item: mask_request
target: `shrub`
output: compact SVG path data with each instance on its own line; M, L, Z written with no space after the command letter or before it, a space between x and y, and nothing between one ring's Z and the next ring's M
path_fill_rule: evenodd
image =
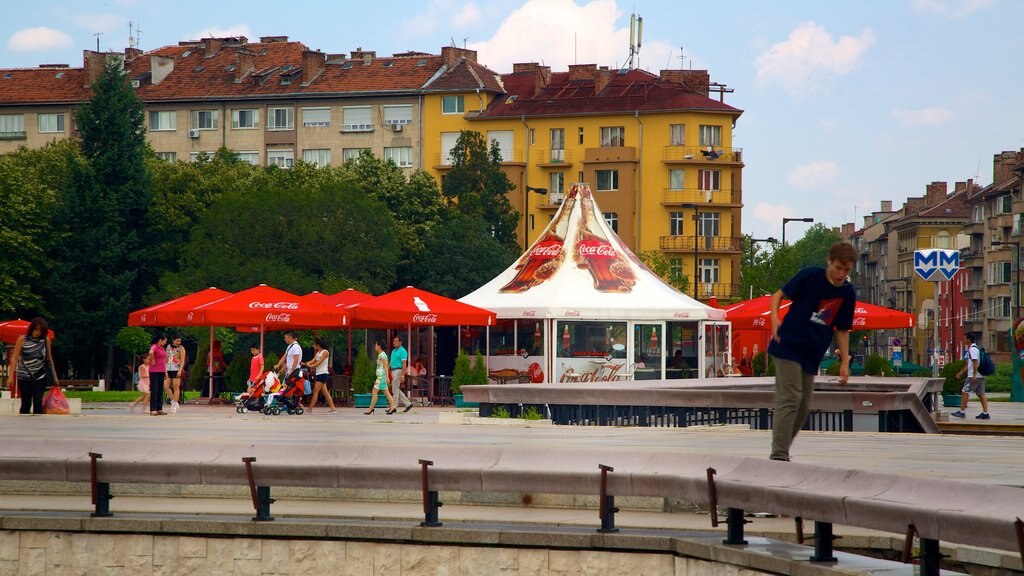
M472 372L472 384L477 385L484 385L488 384L488 371L486 362L481 352L478 351L475 356L474 366Z
M965 360L956 360L946 364L940 371L940 376L944 378L944 382L942 392L943 395L957 395L961 393L963 382L957 377L957 373L965 367Z
M768 355L764 352L759 352L751 359L752 376L766 376L766 364L769 359Z
M1004 363L996 364L996 372L989 376L985 377L985 382L986 392L1012 392L1012 379L1013 367L1012 362L1009 363Z
M241 392L246 390L246 385L250 364L251 356L247 354L236 354L226 370L224 375L226 390L234 392Z
M876 354L872 354L865 359L863 371L864 375L873 376L894 376L894 370L886 358Z
M505 419L510 418L510 414L507 409L503 406L498 406L492 411L491 418L503 418Z
M352 388L354 393L359 394L370 394L376 377L374 362L370 360L364 346L361 346L353 365Z
M453 374L451 385L452 394L461 394L461 387L464 385L470 385L474 384L473 379L473 375L469 357L464 351L460 351L456 359Z
M840 373L840 369L841 365L839 362L835 362L828 367L825 371L826 375L833 376L838 376Z
M539 411L536 406L527 406L523 412L522 418L526 420L540 420L544 419L543 415Z

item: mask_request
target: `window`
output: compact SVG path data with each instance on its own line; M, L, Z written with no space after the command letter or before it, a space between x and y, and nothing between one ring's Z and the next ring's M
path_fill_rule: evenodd
M979 317L978 319L989 318L996 318L1001 319L1010 317L1010 309L1011 299L1007 296L998 296L1000 297L989 298L988 301L987 313L983 317Z
M1008 194L995 199L996 207L996 214L1012 214L1012 196Z
M513 131L487 131L487 137L489 149L495 143L497 143L502 161L507 162L514 161L513 145L514 141L513 136Z
M371 117L371 106L349 106L343 108L343 124L342 131L347 132L365 132L373 130L373 125Z
M456 145L460 134L457 132L443 132L441 135L441 159L440 164L448 166L453 165L452 152Z
M670 212L670 235L675 236L679 236L683 235L683 228L685 220L683 212Z
M218 110L194 110L191 114L191 128L201 130L213 130L218 128Z
M670 178L669 177L670 184L669 188L672 190L682 190L684 187L684 170L680 169L672 169L669 174Z
M303 151L302 161L309 164L319 167L326 167L331 165L331 153L330 149L307 149Z
M398 124L403 125L412 123L412 105L388 105L383 106L384 112L384 123L393 125Z
M368 152L371 150L368 148L344 148L342 152L342 161L345 162L349 160L353 160L358 161L359 157L364 150Z
M177 159L176 152L155 152L158 159L169 162L175 162Z
M670 278L674 279L678 279L682 277L683 267L682 258L671 258L669 261L669 270Z
M549 194L553 195L557 194L560 195L564 193L564 172L552 172L549 176Z
M719 236L720 226L720 214L713 212L700 212L698 215L698 235L705 237L715 237Z
M531 128L528 131L528 139L530 146L535 145L535 129Z
M699 128L699 146L721 146L721 126L701 125Z
M38 114L37 116L39 133L60 133L64 132L65 117L63 113L49 113L45 114Z
M565 158L565 150L564 129L560 128L550 130L551 162L563 162Z
M1015 214L1013 217L1012 232L1010 233L1014 236L1024 235L1024 214Z
M943 230L938 232L932 239L932 248L941 249L949 249L951 246L951 238L949 232Z
M260 163L260 153L257 151L235 151L234 153L239 161L245 162L255 166L258 166Z
M614 233L618 234L618 216L616 212L605 212L604 215L605 220Z
M978 205L974 206L972 214L972 222L983 222L985 218L985 212L983 203Z
M150 127L150 131L171 131L176 130L176 111L152 111L149 113ZM0 126L0 131L2 131L2 126Z
M304 127L329 127L331 123L331 111L330 107L307 107L302 109L302 121Z
M685 146L685 124L672 124L670 127L670 146Z
M386 160L391 159L399 167L413 167L412 156L412 146L407 147L384 147L384 159Z
M584 142L584 129L583 127L579 127L578 132L578 142L581 146Z
M0 114L0 137L9 138L25 138L24 114Z
M1011 281L1012 262L1007 261L1005 262L995 262L989 263L989 279L988 284L1009 284Z
M597 191L613 191L618 190L618 170L597 170L596 174Z
M267 129L279 131L294 130L294 108L289 107L287 108L268 108Z
M715 191L720 190L720 180L721 172L718 170L700 170L698 174L698 189L704 191Z
M619 147L624 146L625 131L624 127L604 127L600 128L600 147Z
M259 127L259 109L236 109L232 111L232 129L254 129Z
M190 162L196 162L205 163L210 161L213 157L214 153L207 151L200 151L196 152L190 152Z
M710 288L710 284L719 283L719 259L705 258L700 258L699 272L698 273L702 282Z
M267 150L267 166L277 166L283 168L290 168L294 166L294 152L290 149Z
M461 94L457 96L442 96L442 114L460 114L464 113L464 98Z

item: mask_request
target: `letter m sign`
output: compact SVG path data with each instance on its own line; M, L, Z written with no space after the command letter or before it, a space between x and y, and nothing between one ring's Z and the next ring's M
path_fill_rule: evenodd
M959 268L959 250L948 250L929 249L914 251L914 268L916 273L925 280L933 281L950 280L954 277Z

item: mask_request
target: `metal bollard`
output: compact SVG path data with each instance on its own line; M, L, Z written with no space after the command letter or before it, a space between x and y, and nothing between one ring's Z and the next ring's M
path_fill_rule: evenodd
M424 527L438 527L443 525L439 520L438 509L444 504L439 501L438 492L429 490L428 466L434 465L432 461L420 459L422 485L424 520L420 525Z
M833 527L832 523L826 522L815 521L815 529L814 540L815 544L814 553L809 559L813 562L837 562L837 558L833 557L833 543L836 538L833 534Z
M270 505L275 501L270 496L270 486L257 486L255 480L252 468L252 464L256 461L256 457L244 457L242 460L245 465L251 494L252 502L257 515L252 519L255 521L271 521L275 519L270 515Z
M727 536L723 543L733 545L744 545L748 543L744 538L744 525L749 522L744 517L744 513L742 509L732 508L727 508Z
M607 487L607 474L614 471L614 467L598 464L601 471L600 492L600 502L599 515L601 522L601 527L596 531L600 533L614 533L620 531L615 526L615 513L619 511L614 502L614 495L608 494Z
M110 493L110 484L107 482L98 482L98 459L103 458L100 453L89 452L90 462L91 494L91 502L94 506L94 511L90 516L97 517L107 517L112 516L109 506L109 502L113 497Z

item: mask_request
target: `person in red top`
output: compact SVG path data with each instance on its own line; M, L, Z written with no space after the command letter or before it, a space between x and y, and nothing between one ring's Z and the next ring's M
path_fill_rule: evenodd
M258 346L254 345L251 348L252 358L250 362L250 367L249 382L250 386L255 382L264 370L264 358Z
M166 335L157 333L152 339L149 354L150 392L150 415L164 415L163 408L163 387L166 370L166 361L167 355L166 351L167 339Z

